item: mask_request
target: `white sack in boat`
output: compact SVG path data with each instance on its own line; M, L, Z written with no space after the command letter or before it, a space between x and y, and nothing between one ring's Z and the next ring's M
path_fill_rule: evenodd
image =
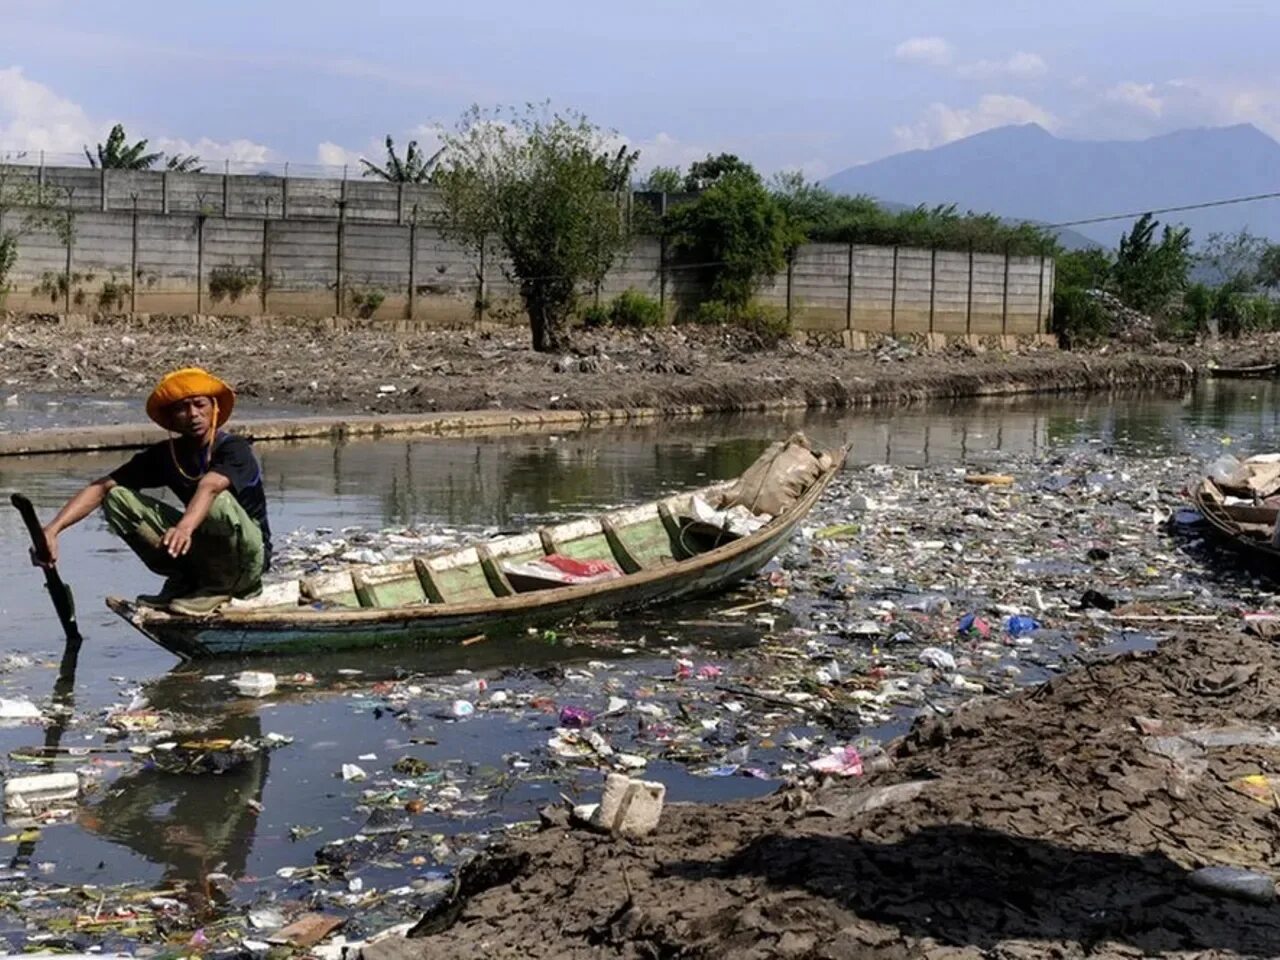
M736 505L728 509L717 509L696 493L691 499L691 510L692 518L700 522L728 532L738 537L750 535L764 526L773 518L766 514L754 514L744 506Z

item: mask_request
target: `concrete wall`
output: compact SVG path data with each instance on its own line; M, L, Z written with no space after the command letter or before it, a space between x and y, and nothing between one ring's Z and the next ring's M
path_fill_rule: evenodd
M348 315L372 292L383 298L374 316L448 325L472 323L479 300L490 318L523 322L516 291L495 252L480 260L442 236L431 221L440 204L432 188L369 181L17 167L5 171L55 195L75 212L69 291L71 313L96 311L104 288L136 282L115 312ZM789 269L759 291L759 300L790 312L799 330L901 333L1034 333L1047 331L1053 283L1053 260L992 254L821 243L802 246ZM642 237L615 266L598 289L584 289L584 300L605 303L629 287L663 300L670 314L699 297L695 275L666 262L659 241ZM24 235L5 306L15 310L64 310L65 298L42 293L66 271L67 249L50 230ZM234 300L226 291L229 277L247 288Z

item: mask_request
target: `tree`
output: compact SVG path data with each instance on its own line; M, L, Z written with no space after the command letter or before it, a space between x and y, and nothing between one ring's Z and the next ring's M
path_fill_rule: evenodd
M1257 282L1270 291L1280 287L1280 244L1269 243L1260 255L1257 271Z
M786 171L775 174L770 183L770 192L786 216L793 229L800 234L799 241L809 237L819 230L831 226L837 212L836 196L817 183L809 182L800 171Z
M163 156L166 160L165 169L171 172L184 173L200 173L204 170L200 157L194 154L166 154L162 152L145 152L149 140L143 139L131 145L127 143L127 136L122 124L115 124L111 130L105 144L99 143L94 154L85 145L84 152L91 167L105 169L150 170Z
M760 286L785 267L787 250L793 239L786 215L754 170L744 165L721 175L695 200L668 213L667 231L673 252L697 271L714 299L725 303L731 313L740 313Z
M683 191L684 176L678 167L660 165L653 168L642 185L642 189L649 192L678 193Z
M1197 259L1215 272L1214 283L1231 287L1238 292L1246 292L1254 289L1259 281L1259 265L1268 245L1266 240L1251 234L1246 228L1242 228L1237 234L1226 234L1215 232L1209 235Z
M1109 251L1099 248L1091 248L1060 253L1056 258L1055 271L1055 284L1059 287L1076 287L1084 290L1097 289L1104 289L1107 285L1114 267L1113 258Z
M167 171L179 173L201 173L204 169L199 157L193 154L187 155L173 154L167 156L165 166Z
M580 286L599 279L629 242L622 191L629 184L638 152L613 148L611 138L577 112L552 113L547 106L529 106L522 112L469 110L454 133L446 136L443 156L436 177L444 207L438 222L442 231L476 253L493 237L506 255L503 269L518 288L529 319L534 350L558 350L567 345L567 322L575 307Z
M386 160L383 166L379 166L361 157L360 162L364 167L362 176L373 177L389 182L422 184L430 181L444 148L427 157L421 150L416 140L408 143L403 159L396 154L392 137L388 134L385 139Z
M58 227L58 215L47 191L42 191L32 177L26 175L29 170L0 164L0 306L10 289L8 279L17 261L20 243L23 237L34 230L46 226ZM21 208L23 213L15 224L10 213L14 208Z
M96 156L85 145L84 152L92 167L106 169L148 170L163 156L162 152L146 153L148 140L144 139L130 145L122 124L117 123L111 130L105 144L99 143L97 147Z
M1164 226L1159 244L1153 241L1158 223L1151 214L1144 214L1121 240L1113 272L1119 296L1127 305L1147 313L1162 314L1170 307L1175 297L1186 288L1191 258L1188 229Z
M684 190L689 193L705 190L721 178L732 173L749 173L753 176L758 176L751 165L743 161L734 154L722 153L715 156L709 154L705 160L692 162L684 181Z

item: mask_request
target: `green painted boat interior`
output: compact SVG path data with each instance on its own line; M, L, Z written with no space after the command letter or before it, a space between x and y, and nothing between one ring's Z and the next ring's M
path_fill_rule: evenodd
M672 496L664 500L621 509L599 517L579 519L439 554L305 577L298 581L297 599L275 604L267 597L254 610L297 610L300 604L308 608L395 609L431 604L455 604L481 602L552 587L532 585L527 579L509 580L503 565L533 562L554 553L581 561L601 561L617 565L625 576L660 569L727 543L726 534L710 537L697 533L687 518L695 494L711 500L725 485L717 484L704 490Z

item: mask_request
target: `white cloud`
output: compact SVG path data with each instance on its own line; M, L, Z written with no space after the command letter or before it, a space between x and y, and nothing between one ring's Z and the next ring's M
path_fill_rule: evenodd
M27 77L20 65L0 69L0 153L26 152L30 157L44 150L46 161L53 164L63 161L83 162L83 149L87 144L91 149L105 139L112 123L92 119L81 106L59 95L46 85ZM150 148L172 154L194 154L206 161L220 162L229 160L234 164L261 164L274 159L274 152L266 146L243 138L222 142L203 137L195 141L168 137L155 137L150 140Z
M941 103L931 104L922 119L914 124L894 127L894 136L902 149L930 148L997 127L1011 124L1036 123L1051 130L1058 124L1057 119L1045 109L1023 98L1005 94L991 94L982 97L975 106L968 108L953 108Z
M1081 106L1066 132L1085 138L1141 138L1190 127L1250 123L1272 136L1280 138L1280 76L1251 78L1244 82L1221 79L1196 77L1157 81L1125 81L1095 92Z
M1018 79L1031 79L1045 75L1048 71L1048 65L1042 57L1035 53L1020 51L1003 60L981 60L971 63L958 65L956 72L961 77L977 79L989 79L1003 77Z
M229 162L231 172L238 172L245 167L259 167L265 164L278 162L279 158L270 147L243 138L222 142L203 137L195 141L178 138L157 138L151 145L169 155L194 155L203 160L208 172L216 172L212 165Z
M376 155L371 151L362 152L350 150L338 144L328 141L324 141L317 145L316 156L316 163L322 166L340 168L344 166L350 168L359 168L359 159L363 156Z
M91 142L102 126L94 124L80 106L56 93L45 85L26 77L21 66L0 69L0 150L60 153L80 153L84 144Z
M668 133L660 131L651 138L637 140L628 138L624 138L631 148L639 150L640 154L638 166L647 171L659 166L686 168L692 162L703 159L710 153L720 152L701 145L682 141Z
M1133 82L1124 82L1110 88L1104 92L1103 97L1107 101L1132 108L1155 117L1161 116L1164 109L1164 102L1156 92L1156 85L1152 83L1141 84Z
M904 62L925 64L929 66L942 67L949 65L952 60L952 47L945 39L935 36L920 36L910 38L899 44L894 51L895 58Z

